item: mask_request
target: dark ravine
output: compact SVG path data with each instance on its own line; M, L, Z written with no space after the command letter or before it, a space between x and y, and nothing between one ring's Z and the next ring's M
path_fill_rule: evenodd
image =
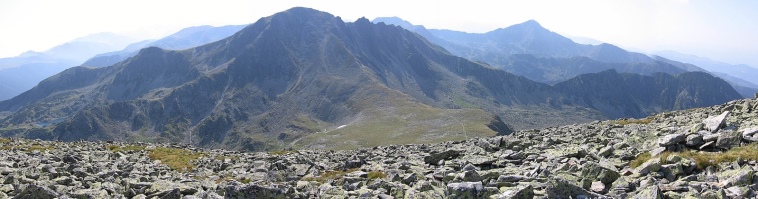
M585 93L594 92L589 85L604 78L587 78L558 87L541 83L456 56L416 34L397 26L371 23L363 17L352 24L330 14L307 8L294 8L259 20L227 38L198 47L175 51L152 47L143 49L135 56L109 67L97 68L75 67L47 79L34 88L12 99L0 102L0 135L61 141L100 140L183 143L201 147L262 151L288 147L307 148L345 149L394 144L433 143L477 137L509 134L513 129L529 129L585 122L606 118L639 117L662 111L712 105L738 98L731 95L734 89L718 87L723 80L703 76L702 81L687 81L680 86L666 87L673 77L659 78L666 81L627 88L648 91L644 96L661 96L650 101L638 100L618 101L618 106L606 108L601 100L617 93L604 91L598 99L587 99ZM693 93L686 89L700 89Z
M743 99L709 107L662 113L642 119L611 120L515 132L506 136L485 137L432 144L392 145L352 150L291 150L267 152L247 152L201 149L185 145L108 142L60 142L20 139L0 139L0 198L251 198L748 198L758 196L757 180L758 158L754 154L758 149L754 142L758 140L758 99ZM708 165L708 159L696 159L685 154L708 154L714 157L725 156L737 150L749 150L740 158L732 159L710 158L718 161ZM171 154L183 154L184 160L171 159ZM644 155L653 155L645 160Z

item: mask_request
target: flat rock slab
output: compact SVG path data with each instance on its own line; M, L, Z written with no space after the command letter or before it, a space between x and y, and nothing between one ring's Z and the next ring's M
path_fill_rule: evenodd
M721 114L721 115L710 117L702 121L704 125L704 129L705 129L713 133L717 132L721 127L725 126L726 118L730 115L730 111L726 111Z

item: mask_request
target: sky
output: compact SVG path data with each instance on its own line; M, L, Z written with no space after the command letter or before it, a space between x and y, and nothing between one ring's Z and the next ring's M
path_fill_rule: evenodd
M128 35L138 39L156 39L190 26L209 25L217 26L246 24L253 23L259 19L293 7L308 7L327 12L349 21L364 17L370 19L394 16L402 18L414 24L436 29L448 29L476 33L485 32L534 19L544 27L560 34L590 38L646 53L667 50L696 55L733 64L748 64L758 68L758 1L750 0L717 1L695 0L579 0L575 1L555 0L506 1L458 0L421 1L395 0L374 1L334 0L285 0L269 1L247 0L81 0L1 0L0 5L0 57L12 57L29 50L43 51L76 38L99 32L111 32Z

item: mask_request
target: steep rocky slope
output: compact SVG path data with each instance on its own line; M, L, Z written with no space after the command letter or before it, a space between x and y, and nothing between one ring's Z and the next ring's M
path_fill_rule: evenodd
M732 100L743 98L727 82L703 72L690 72L674 75L659 73L648 76L626 73L618 73L614 69L598 73L584 74L563 82L557 83L555 87L568 95L573 94L576 98L575 102L600 111L610 118L621 118L626 117L641 118L656 113L693 107L701 107L713 105Z
M0 138L0 198L46 198L61 197L84 198L330 198L623 198L744 198L757 196L758 146L753 142L758 141L758 99L742 99L716 106L663 113L646 118L602 121L518 132L509 135L431 144L393 145L344 151L320 150L293 150L264 153L247 153L219 150L203 150L186 146L153 145L141 143L63 142Z

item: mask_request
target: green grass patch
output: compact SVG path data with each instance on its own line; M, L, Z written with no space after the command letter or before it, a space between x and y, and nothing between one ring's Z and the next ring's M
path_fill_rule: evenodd
M360 170L360 168L354 168L345 171L341 170L331 171L326 171L320 175L316 177L312 177L302 179L308 181L316 181L322 183L332 180L338 179L343 177L348 173L354 172Z
M381 179L386 177L386 174L384 172L380 171L372 171L367 174L367 178L372 179Z
M631 161L629 163L630 168L635 168L647 161L651 158L651 156L649 152L646 152L642 154L638 156L638 157Z
M160 160L164 164L168 166L172 169L179 171L189 171L193 169L192 161L204 156L204 154L191 151L185 149L171 148L159 147L154 149L148 150L150 151L148 155L151 159L156 160Z
M737 159L752 161L758 161L758 144L751 144L746 146L736 147L724 152L714 152L694 151L690 150L681 152L665 152L653 158L660 158L661 162L665 162L668 157L672 155L677 155L685 158L694 160L698 169L703 169L709 166L719 167L720 164L736 161ZM639 156L628 164L631 168L635 168L651 158L649 153L644 153Z
M106 146L107 149L115 153L115 152L126 151L138 151L145 150L146 147L144 146L132 145L128 145L123 147L116 145L110 145Z
M616 122L616 123L621 125L634 124L647 124L653 121L649 118L644 118L642 119L621 119Z

